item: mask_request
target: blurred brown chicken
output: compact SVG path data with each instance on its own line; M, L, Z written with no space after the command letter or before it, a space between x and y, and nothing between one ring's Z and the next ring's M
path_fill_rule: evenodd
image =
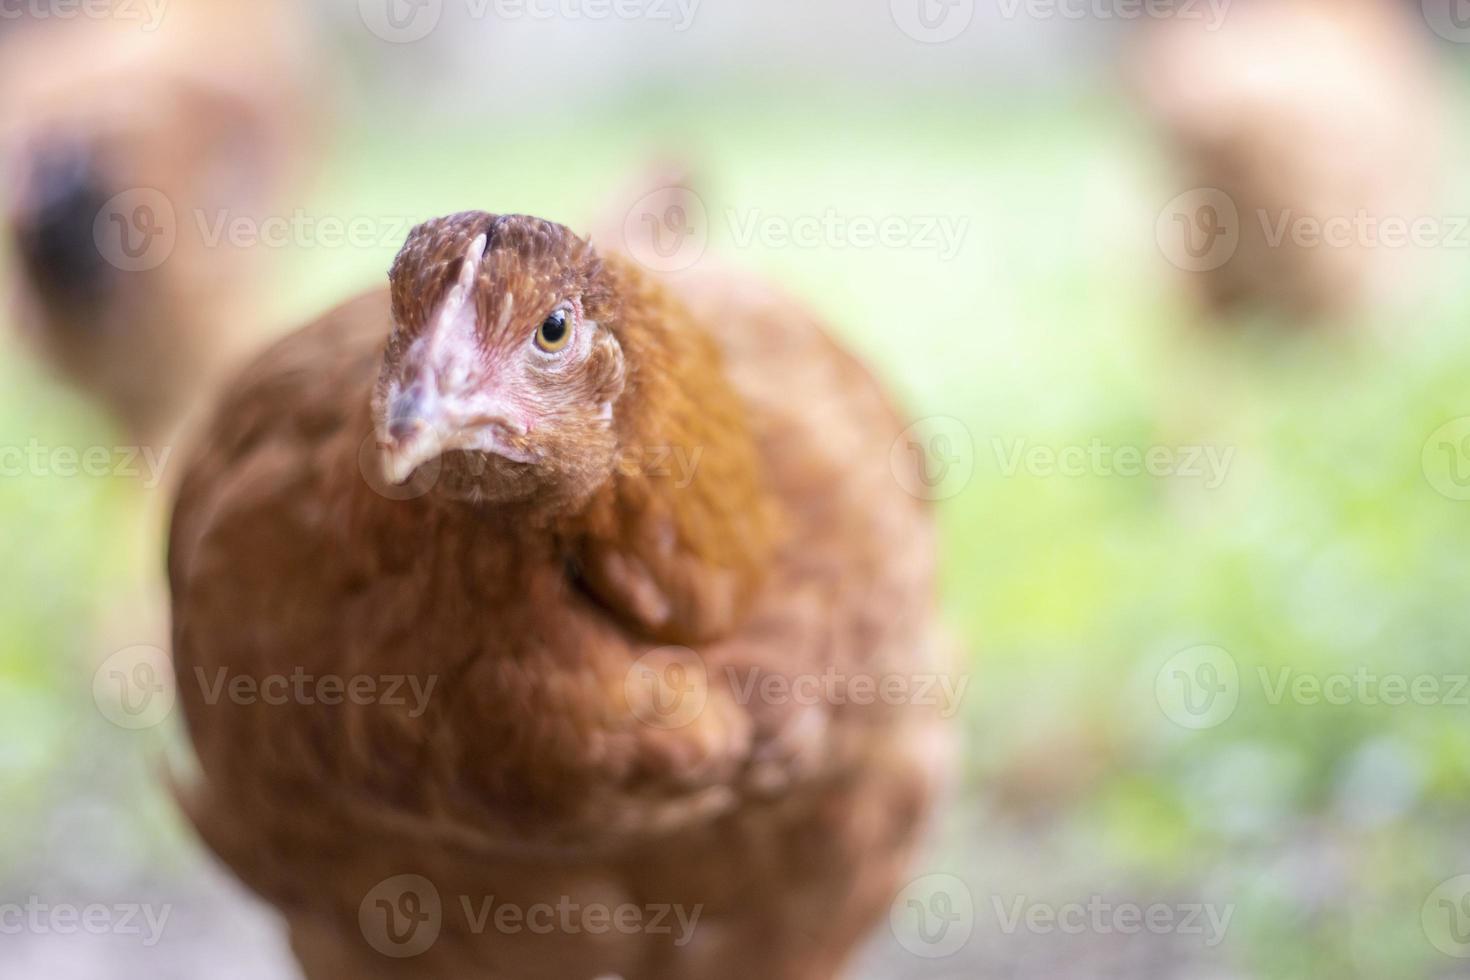
M932 684L941 678L931 615L932 529L925 505L900 487L918 465L892 407L861 365L836 347L809 314L762 285L721 273L686 273L675 288L634 261L539 219L469 212L417 227L393 266L390 288L350 302L266 352L228 391L186 472L175 512L170 561L180 693L202 768L185 801L207 843L290 921L294 947L309 977L686 980L833 978L892 899L947 760Z
M1434 58L1417 5L1393 0L1237 0L1223 9L1221 22L1178 16L1153 23L1132 63L1134 80L1178 161L1181 180L1158 200L1186 191L1178 206L1178 226L1161 227L1161 244L1177 261L1197 274L1208 301L1217 308L1256 308L1310 319L1360 311L1394 295L1404 271L1414 265L1410 249L1392 242L1391 226L1434 215L1443 104Z
M100 402L136 439L161 440L249 342L243 328L259 326L253 291L259 249L219 232L226 220L257 219L273 207L313 154L313 114L304 109L313 90L298 6L284 0L148 3L130 1L99 17L97 3L61 16L32 13L0 45L0 214L13 312L27 341L58 374Z

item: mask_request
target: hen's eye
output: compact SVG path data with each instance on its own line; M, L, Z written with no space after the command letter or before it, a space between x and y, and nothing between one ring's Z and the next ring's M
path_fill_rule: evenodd
M554 353L564 348L570 339L571 333L567 312L563 310L557 310L548 317L539 327L535 337L535 344L544 351Z

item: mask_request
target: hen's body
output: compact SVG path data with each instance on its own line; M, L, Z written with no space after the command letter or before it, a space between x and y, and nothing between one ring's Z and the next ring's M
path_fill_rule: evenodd
M749 607L728 626L689 639L696 654L663 648L583 580L559 537L505 509L448 504L431 494L404 501L373 477L370 400L390 323L388 294L363 296L271 350L232 389L182 487L170 560L181 693L204 772L192 812L206 840L248 883L285 913L308 976L544 978L833 978L894 893L942 769L944 740L934 709L841 686L762 694L761 679L896 677L916 684L939 675L931 632L932 532L924 506L901 490L889 454L903 427L865 371L786 300L726 277L685 277L677 301L626 262L618 273L649 305L688 310L716 336L757 448L762 489L779 529ZM411 683L396 691L407 704L240 703L210 694L220 676L261 679L300 670L309 677L375 678L379 693L404 674L429 694L419 715ZM594 915L636 906L649 929L594 922L537 929L541 906ZM635 474L612 484L588 505L636 527L641 519ZM641 467L684 471L700 446L635 447ZM709 444L684 493L718 492L721 445ZM502 905L531 917L517 927L495 917ZM690 578L719 573L694 563Z

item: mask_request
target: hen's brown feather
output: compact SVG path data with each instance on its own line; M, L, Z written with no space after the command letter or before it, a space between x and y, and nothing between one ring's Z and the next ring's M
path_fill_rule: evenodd
M936 786L944 739L932 708L842 698L751 697L764 678L934 675L931 520L889 471L889 448L903 426L866 372L788 300L726 275L684 279L678 297L628 260L607 257L626 313L618 340L643 355L617 410L622 447L703 449L690 483L627 465L583 507L543 524L516 510L450 505L430 494L405 500L376 477L371 397L391 320L386 291L356 299L267 352L229 391L182 484L170 553L180 691L204 774L188 801L200 832L241 877L289 916L298 953L312 977L681 978L831 978L891 896ZM688 943L660 934L475 931L460 898L489 896L524 909L542 903L665 905L702 911ZM244 703L209 694L216 679L292 674L407 678L432 693L422 704ZM442 933L427 949L400 961L375 952L368 900L382 881L406 873L428 878L443 901ZM703 671L668 720L649 711L673 673L639 673L642 665Z

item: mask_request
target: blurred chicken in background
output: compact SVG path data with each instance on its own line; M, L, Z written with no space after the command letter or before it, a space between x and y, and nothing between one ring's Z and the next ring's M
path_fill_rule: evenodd
M1434 212L1434 185L1440 168L1443 98L1425 25L1412 5L1393 0L1236 0L1220 24L1178 17L1155 21L1144 35L1133 63L1133 80L1148 114L1157 122L1179 164L1183 202L1185 248L1210 306L1221 312L1250 308L1311 320L1354 313L1392 296L1409 261L1406 248L1386 247L1386 221L1403 222Z
M274 207L314 157L318 116L309 109L311 63L299 7L288 0L117 5L105 16L47 16L43 6L0 37L0 204L14 316L28 342L57 374L101 403L130 436L145 444L165 439L195 402L248 347L259 250L226 233L228 222L256 218Z

